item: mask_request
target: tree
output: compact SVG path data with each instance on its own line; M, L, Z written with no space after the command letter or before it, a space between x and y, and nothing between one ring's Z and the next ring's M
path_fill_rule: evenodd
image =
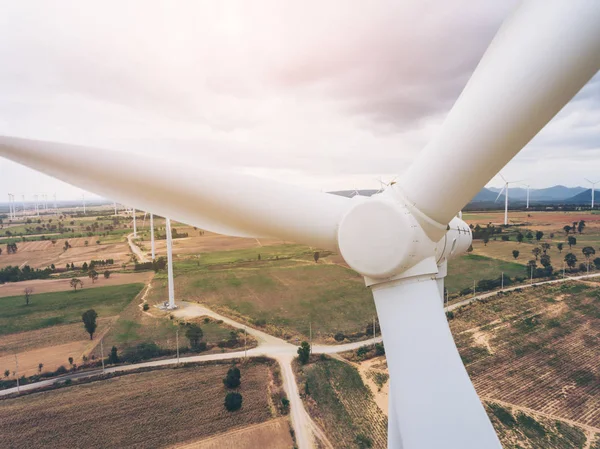
M543 254L546 254L549 249L550 249L551 245L550 243L545 242L541 244L541 249L542 247Z
M485 246L487 246L487 244L489 241L489 236L486 232L486 234L484 234L482 238L484 245Z
M523 239L524 239L524 235L520 232L518 232L517 237L517 239L518 243L522 243Z
M112 346L108 359L108 363L113 364L115 364L119 363L118 351L116 346Z
M537 267L537 262L534 260L530 260L527 264L528 269L528 273L530 273L536 269Z
M88 270L88 266L87 262L84 262L82 265L82 271L86 271Z
M560 243L557 243L557 248L559 251L559 253L562 253L563 247L564 244L562 242L558 242Z
M0 256L2 253L2 248L0 248Z
M189 340L191 349L195 351L198 351L200 347L200 342L203 336L203 331L197 324L192 324L187 327L186 333L186 337Z
M108 270L106 270L103 274L105 279L109 279L109 278L111 274L112 273Z
M544 234L542 231L537 231L535 235L536 240L539 241L540 241Z
M567 255L566 253L564 260L568 267L572 269L573 268L575 267L577 263L577 259L575 255L572 253L568 253Z
M10 375L10 371L8 369L4 371L4 375L6 378Z
M223 380L224 385L228 388L238 388L241 383L241 374L238 368L234 366L228 370L226 377Z
M551 266L551 259L549 255L545 254L540 257L540 262L544 268L549 268L547 267Z
M593 259L593 262L596 269L600 269L600 257Z
M240 409L242 405L243 399L241 394L237 392L228 392L225 398L224 404L226 409L231 412L235 411Z
M582 252L586 258L589 264L590 257L593 255L595 255L595 250L594 248L590 246L587 246L582 249Z
M318 261L320 257L320 253L317 251L318 252L314 252L313 258L314 258L315 263L318 263Z
M73 365L73 361L74 361L73 357L69 357L68 360L68 361L71 366Z
M96 280L97 280L99 276L97 272L96 271L92 269L93 270L90 270L88 275L90 279L91 279L93 284L94 284Z
M533 235L531 231L528 231L525 236L527 239L531 240L533 237Z
M516 250L514 250L513 249L512 254L515 260L516 259L519 257L520 251Z
M303 341L297 351L299 360L302 364L306 364L309 360L311 349L309 342Z
M44 363L39 363L38 366L38 373L41 373L44 365L42 364Z
M573 236L569 236L568 239L568 243L571 250L572 246L576 245L576 238Z
M26 302L26 305L29 305L30 299L30 297L33 292L33 288L29 287L28 287L24 289L25 298Z
M532 251L532 253L535 257L536 262L537 261L539 256L541 252L541 249L539 247L535 247Z
M76 292L78 285L81 289L83 287L83 283L80 279L76 278L72 278L70 282L70 286L73 287Z
M96 320L98 315L95 310L91 309L82 314L82 319L86 330L90 335L90 339L93 340L93 335L97 327L97 323Z
M580 220L577 226L577 229L580 234L581 234L586 225L584 220Z
M565 230L566 235L569 235L569 233L571 230L572 229L571 226L567 225L563 227L564 232Z

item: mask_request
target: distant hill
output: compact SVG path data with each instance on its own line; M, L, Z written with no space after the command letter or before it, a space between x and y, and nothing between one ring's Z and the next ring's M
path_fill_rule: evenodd
M591 195L592 189L587 189L580 193L564 200L564 203L569 204L591 204ZM596 190L595 191L594 195L595 199L595 203L597 200L600 204L600 191Z
M568 187L560 185L550 187L541 189L530 189L530 202L562 202L583 192L587 189L579 186L577 187ZM527 189L522 187L515 187L509 186L509 200L519 200L526 201L527 195ZM497 194L503 188L491 187L486 189Z
M341 191L334 191L328 192L328 193L346 197L351 198L355 196L357 191L355 190L343 190ZM363 190L358 190L359 195L363 196L367 196L369 197L380 191L373 189L365 189Z
M499 189L496 191L487 188L483 188L471 201L471 203L490 202L494 202L498 196ZM504 195L501 195L498 199L498 203L503 203L505 199ZM510 191L509 196L510 198Z

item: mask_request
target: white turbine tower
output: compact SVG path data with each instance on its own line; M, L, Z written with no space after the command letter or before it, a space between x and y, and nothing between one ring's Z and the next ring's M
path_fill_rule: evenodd
M14 217L13 209L13 205L12 194L10 193L8 193L8 197L9 215L9 219L11 219L11 221Z
M156 260L155 259L155 243L154 226L154 222L153 215L151 212L150 217L150 224L151 244L151 253L152 261Z
M166 232L167 248L168 279L168 291L169 303L167 307L168 309L172 309L176 308L175 304L174 295L174 288L173 267L172 244L172 238L171 223L170 218L166 218L166 224L165 228Z
M23 193L22 198L22 205L23 209L22 214L24 217L26 214L25 199L25 195Z
M136 209L134 208L132 208L133 222L133 237L136 238L137 238L137 232L136 213Z
M205 166L195 166L177 160L145 158L142 171L139 156L121 152L9 137L0 137L0 155L96 193L207 230L237 236L270 237L339 252L349 266L363 275L372 290L384 339L391 382L388 447L395 449L500 449L500 443L462 363L447 323L440 291L447 259L466 251L472 240L468 225L454 216L534 137L593 76L600 67L600 2L588 0L549 1L525 1L500 29L434 139L421 152L400 180L377 195L358 201Z
M115 200L114 205L114 215L117 216L118 214L117 208L117 204Z
M501 189L495 201L495 202L499 199L503 192L504 194L505 192L505 206L504 221L504 225L508 225L508 200L509 184L517 183L522 181L507 181L499 172L499 175L505 183L504 187Z
M86 195L82 194L82 201L83 213L85 216L86 212L86 207L85 196Z
M526 188L526 209L529 209L530 190L530 185L528 184L524 184L524 185Z
M595 185L599 183L600 181L593 182L586 178L585 178L587 182L589 182L591 185L591 208L593 211L594 207Z

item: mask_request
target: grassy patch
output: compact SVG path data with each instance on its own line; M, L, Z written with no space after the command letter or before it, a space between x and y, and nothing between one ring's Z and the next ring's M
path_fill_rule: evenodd
M24 296L16 296L0 298L0 335L33 330L61 324L80 322L82 313L91 308L95 309L100 317L116 316L143 288L143 284L126 284L115 286L97 287L88 289L84 288L76 291L69 291L33 294L29 305L25 305Z
M456 258L450 261L448 265L448 275L445 280L445 284L451 294L466 288L473 288L473 281L477 282L483 279L496 279L500 277L502 273L512 278L516 276L526 276L526 269L520 264L474 254L470 254Z

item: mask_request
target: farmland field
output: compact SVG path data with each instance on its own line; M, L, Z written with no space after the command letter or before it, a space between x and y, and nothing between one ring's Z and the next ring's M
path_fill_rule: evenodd
M241 366L243 405L239 411L231 413L223 407L226 390L222 382L229 365L212 365L181 368L171 368L118 376L105 380L67 387L58 390L35 393L13 399L0 400L0 431L3 447L81 447L94 448L117 447L157 447L180 444L271 420L275 415L270 406L269 381L269 365L254 362Z
M466 307L455 312L451 327L461 354L480 397L490 401L497 400L600 429L600 309L600 289L585 283L573 283L550 285L513 293Z
M118 314L143 288L143 284L126 284L128 285L109 286L90 289L85 288L74 291L68 291L36 294L32 295L30 304L26 306L23 295L0 298L0 335L33 330L63 324L81 322L81 314L90 308L94 308L100 317L110 317Z
M330 441L335 443L335 447L362 447L387 448L387 417L375 403L372 393L364 384L359 373L353 366L335 359L327 359L313 362L304 366L297 366L297 372L298 388L303 394L304 403L312 417L324 431Z

